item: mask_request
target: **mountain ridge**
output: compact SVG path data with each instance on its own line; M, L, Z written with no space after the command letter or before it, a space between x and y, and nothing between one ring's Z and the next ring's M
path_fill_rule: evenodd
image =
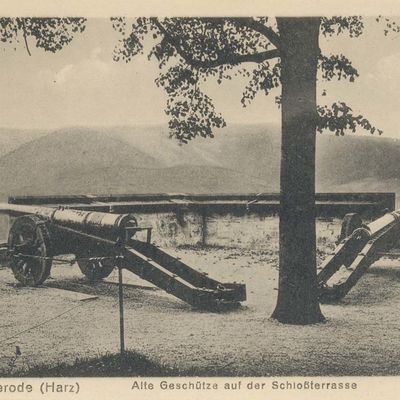
M201 139L181 146L168 136L167 128L160 125L127 127L102 127L98 128L72 127L44 133L25 133L26 141L0 156L0 175L2 182L1 193L3 197L12 194L73 194L106 192L110 193L179 192L194 193L200 191L213 193L279 191L280 143L280 128L272 124L254 124L250 125L234 125L218 131L213 139ZM400 141L392 138L373 137L360 134L337 137L327 134L317 134L317 191L351 191L356 189L366 191L393 191L400 194ZM6 135L5 129L0 129L0 142ZM18 134L13 131L10 136Z

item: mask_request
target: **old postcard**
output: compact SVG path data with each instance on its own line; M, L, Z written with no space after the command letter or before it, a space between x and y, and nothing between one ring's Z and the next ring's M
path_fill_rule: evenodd
M285 3L266 0L249 2L126 2L53 2L0 4L0 399L61 398L254 398L393 398L400 387L400 319L400 209L400 146L398 128L400 77L400 3L391 0L380 4L338 1L316 6L312 1Z

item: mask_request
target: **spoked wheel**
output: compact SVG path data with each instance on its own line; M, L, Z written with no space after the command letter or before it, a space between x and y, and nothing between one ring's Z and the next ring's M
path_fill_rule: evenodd
M78 258L77 262L80 269L83 274L91 281L96 281L101 280L109 276L113 270L116 264L114 259L110 258L102 259L98 260L94 259L95 260L90 260L91 256L87 254L86 256L76 257Z
M49 232L43 221L38 217L29 215L20 217L16 219L11 227L8 239L8 246L10 253L9 265L11 268L16 279L26 286L36 286L41 284L49 277L52 264L50 248L50 243Z

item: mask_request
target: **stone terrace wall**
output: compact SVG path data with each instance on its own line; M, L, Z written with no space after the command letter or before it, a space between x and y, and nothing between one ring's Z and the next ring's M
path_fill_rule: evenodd
M83 195L75 196L30 196L10 197L9 202L15 204L54 206L64 206L77 209L119 213L133 213L141 226L153 227L153 242L162 246L173 247L185 245L200 245L247 248L262 248L268 244L271 249L271 240L278 248L278 226L279 194L267 193L261 194L199 195L175 194L141 195L94 196ZM394 209L395 199L394 193L318 193L317 198L317 239L319 244L334 243L339 235L342 217L349 212L360 212L366 221L380 215L385 209L390 211ZM0 240L5 241L7 237L9 221L8 217L0 215Z
M173 247L185 245L200 245L260 249L264 247L271 248L271 241L278 249L279 229L279 220L277 215L267 215L247 214L239 216L232 214L218 215L220 214L210 215L205 218L199 214L188 212L177 218L174 213L142 214L136 214L139 225L153 227L153 242L163 247ZM320 244L335 242L340 234L341 224L341 219L337 218L321 219L317 220L317 239ZM138 238L146 239L144 234L138 234Z
M232 214L203 216L197 213L189 212L181 214L177 217L176 213L170 212L163 213L150 213L136 214L139 225L153 228L152 237L153 242L163 247L192 246L200 245L260 249L266 247L271 248L271 241L278 249L279 229L278 215L269 215L247 214L239 216ZM340 232L341 219L336 218L317 219L317 238L320 243L335 243ZM0 237L2 241L7 241L8 225L8 217L0 216ZM137 238L145 240L145 233L138 233Z

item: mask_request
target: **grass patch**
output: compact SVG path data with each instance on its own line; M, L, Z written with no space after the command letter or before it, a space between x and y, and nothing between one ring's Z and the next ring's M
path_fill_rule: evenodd
M108 354L98 357L77 359L73 364L63 363L52 365L41 364L24 369L20 369L8 372L6 375L0 374L4 377L8 376L11 377L116 377L139 376L155 377L156 376L178 376L180 372L169 367L163 366L152 361L140 354L135 352L128 351L122 356L119 354Z
M105 377L159 377L194 376L232 376L237 375L232 371L223 369L213 368L201 369L203 368L192 368L185 370L160 364L150 360L142 354L130 351L128 351L122 356L119 354L108 354L98 357L77 359L74 363L70 364L66 363L61 363L53 365L41 364L31 366L25 369L17 369L10 371L4 371L0 372L0 377Z

